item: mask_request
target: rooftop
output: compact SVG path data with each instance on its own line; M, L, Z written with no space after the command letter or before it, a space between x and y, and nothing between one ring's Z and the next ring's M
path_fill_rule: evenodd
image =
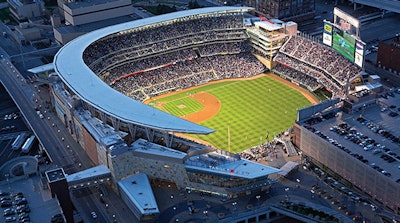
M90 112L86 110L81 109L76 112L77 116L81 119L82 123L82 124L90 133L96 140L98 142L102 142L106 147L110 146L114 144L120 143L123 141L122 138L115 129L96 118L92 117L91 113Z
M199 170L207 172L212 172L218 174L227 175L235 177L240 177L250 179L259 178L257 177L267 176L271 174L277 173L281 170L268 166L255 162L250 161L245 159L239 159L235 157L228 156L220 154L216 152L209 152L211 153L203 154L199 155L190 157L185 163L185 167L191 169Z
M116 2L121 0L86 0L81 0L75 1L77 0L73 0L65 3L69 8L73 9L85 7L89 7L91 6L104 4Z
M131 16L119 16L121 17L110 18L110 19L84 24L76 26L70 25L62 25L55 28L60 34L81 33L87 33L95 30L114 25L129 22L135 19L139 19L138 18Z
M186 153L166 147L153 143L150 142L144 139L139 139L133 143L132 146L133 147L135 152L139 152L145 154L160 156L178 159L183 159L186 155Z
M62 180L66 178L65 175L64 170L62 168L58 168L56 169L50 170L45 172L47 179L48 182L50 183Z
M148 179L146 175L142 173L140 173L124 179L118 182L118 184L121 189L127 196L135 205L140 212L145 215L157 214L159 211L158 206Z
M273 31L278 30L282 28L282 24L276 23L272 23L265 21L254 22L255 25L265 29L269 31Z
M110 170L104 165L100 165L88 169L71 174L66 176L67 181L68 183L77 182L83 180L94 178L100 178L111 174Z

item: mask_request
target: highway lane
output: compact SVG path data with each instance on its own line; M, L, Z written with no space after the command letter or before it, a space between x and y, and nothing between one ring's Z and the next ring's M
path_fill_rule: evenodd
M63 167L66 173L70 174L89 167L93 165L87 154L72 137L54 112L44 110L45 106L41 106L40 110L44 117L40 118L35 109L43 101L38 97L39 90L26 83L22 76L11 63L0 59L0 79L7 91L13 99L30 128L34 131L40 143L45 149L54 166ZM87 196L83 202L74 202L74 204L79 206L78 210L82 215L86 216L86 220L97 222L108 222L112 221L102 208L100 202L94 195ZM92 220L89 210L96 212L98 217Z
M102 204L100 203L99 198L100 197L99 193L95 192L89 188L85 188L81 189L75 190L71 192L72 197L70 198L75 202L73 202L77 207L77 209L80 209L85 210L85 213L81 215L84 221L90 223L94 222L99 223L103 223L112 222L112 220L110 216L106 214L103 210L104 208ZM91 212L95 212L97 217L95 218L92 217Z
M11 63L4 60L2 60L0 64L0 79L10 95L13 99L30 127L35 133L40 142L43 146L54 164L58 166L63 166L74 165L74 162L70 159L69 154L65 151L63 143L60 139L60 134L52 129L53 128L48 121L39 117L34 109L35 105L34 100L34 92L25 82L17 77L18 71L13 67Z

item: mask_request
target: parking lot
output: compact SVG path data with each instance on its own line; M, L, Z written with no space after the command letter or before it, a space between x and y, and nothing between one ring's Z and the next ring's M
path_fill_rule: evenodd
M25 178L17 180L8 176L1 176L4 180L0 181L0 210L1 208L0 222L50 222L51 217L61 212L56 201L51 196L49 190L42 190L40 177L34 176L27 179ZM0 84L0 166L12 159L27 154L21 154L21 149L12 149L12 145L17 136L23 133L31 134L16 106L3 87ZM30 152L32 156L37 153L37 141Z
M400 183L400 138L399 140L400 130L398 127L400 124L400 115L391 115L391 113L399 113L397 106L400 104L400 92L394 93L386 98L380 96L378 103L367 107L358 112L351 114L339 113L338 117L321 122L313 125L315 133L321 137L326 138L329 142L358 159L389 178Z
M0 200L1 209L0 222L50 222L52 217L61 212L58 202L52 197L50 191L42 189L40 177L34 176L27 179L25 179L14 181L10 179L5 182L3 181L0 182Z

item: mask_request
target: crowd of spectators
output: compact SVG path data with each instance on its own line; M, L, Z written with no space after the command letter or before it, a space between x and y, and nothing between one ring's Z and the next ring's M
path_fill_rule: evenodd
M321 85L319 84L317 79L310 75L308 75L300 71L289 68L284 66L280 64L279 64L272 70L276 73L283 75L287 78L295 82L307 87L310 91L314 91L318 89Z
M347 78L351 81L361 74L361 69L353 63L337 52L333 49L303 37L297 36L292 36L281 48L274 60L281 64L288 70L294 70L298 72L300 76L307 75L316 80L320 84L333 93L334 97L344 97ZM287 76L292 79L293 72L292 71ZM314 88L308 84L304 85Z
M211 56L219 54L236 54L242 52L247 52L251 51L251 49L250 45L243 42L230 42L226 43L218 43L212 44L212 48L208 45L203 46L199 46L199 50L200 56Z
M265 68L263 64L258 61L250 53L252 48L243 42L246 38L242 17L238 15L225 14L217 16L189 19L166 24L161 23L108 36L94 42L86 48L83 54L83 60L103 81L119 91L137 100L141 101L159 94L203 84L210 81L231 78L251 77L262 72Z
M164 55L161 57L153 57L135 62L141 66L131 66L132 63L116 68L121 74L127 74L137 71L134 74L126 76L115 81L110 82L115 75L108 75L105 79L106 83L110 84L113 88L137 100L142 101L149 97L153 97L159 94L180 89L183 89L207 83L211 81L230 78L242 78L251 77L264 71L264 65L248 52L243 52L236 54L214 54L213 56L197 57L165 64L161 63L169 56L174 56L176 52L169 55ZM140 72L132 69L143 68ZM209 47L213 47L211 44ZM169 62L171 59L167 59Z
M327 78L330 76L326 76L323 71L320 71L311 66L288 56L284 54L278 53L274 60L281 64L289 69L292 69L298 71L311 77L314 78L323 86L329 91L332 92L334 98L338 97L342 98L345 94L345 88L342 86L334 82L334 80Z
M150 55L192 46L196 44L203 44L209 42L232 40L245 39L246 37L242 16L238 15L224 14L220 14L215 16L196 18L189 18L171 23L170 21L150 25L145 27L141 27L107 36L94 42L86 48L83 54L83 61L96 73L107 67L119 62L144 57Z
M245 150L244 151L239 153L240 157L244 159L246 159L257 162L264 160L266 161L268 157L275 158L276 158L277 151L276 147L277 141L273 140L250 148Z
M361 71L359 67L350 61L335 50L320 43L315 42L307 38L299 36L293 36L280 48L280 52L296 59L300 61L310 65L323 71L328 75L329 75L343 86L346 84L347 79L347 75L349 75L350 79L353 79L359 75Z

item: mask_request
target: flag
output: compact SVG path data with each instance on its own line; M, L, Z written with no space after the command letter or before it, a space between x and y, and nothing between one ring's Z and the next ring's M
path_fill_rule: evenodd
M269 20L260 14L259 13L259 18L263 21L265 21L271 24L275 24L275 23Z

